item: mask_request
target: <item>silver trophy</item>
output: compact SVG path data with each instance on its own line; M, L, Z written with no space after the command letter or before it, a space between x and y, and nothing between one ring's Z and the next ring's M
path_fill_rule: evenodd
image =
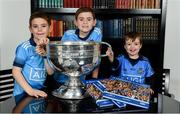
M68 76L68 81L57 89L52 92L53 95L59 98L68 99L82 99L88 95L84 86L80 79L80 76L84 76L85 79L85 75L89 74L91 72L98 66L99 66L101 59L101 57L105 57L107 55L101 55L101 45L104 44L111 48L111 47L112 46L105 42L94 42L74 41L76 42L69 41L63 42L57 41L53 41L55 42L50 42L47 46L47 55L48 61L51 67L60 72Z

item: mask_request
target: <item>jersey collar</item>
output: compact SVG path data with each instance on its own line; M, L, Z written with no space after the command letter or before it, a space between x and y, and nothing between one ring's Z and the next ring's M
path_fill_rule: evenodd
M135 59L133 59L129 58L128 54L125 54L125 58L127 58L131 64L133 66L138 63L138 61L143 59L143 57L140 53L139 58Z
M34 46L36 46L36 44L33 38L30 38L29 40L31 45Z
M143 60L143 57L140 53L139 56L137 59L134 60ZM132 58L129 58L128 54L126 53L124 54L125 58L130 59Z
M75 33L78 37L80 40L86 41L89 37L94 29L94 26L89 33L85 38L81 38L79 35L79 29L76 29Z

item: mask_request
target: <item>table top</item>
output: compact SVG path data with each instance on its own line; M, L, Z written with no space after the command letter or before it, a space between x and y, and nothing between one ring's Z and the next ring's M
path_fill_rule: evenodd
M90 97L85 98L80 100L68 100L57 98L51 95L50 95L46 98L37 98L31 97L27 95L20 95L16 97L12 97L1 103L0 104L1 109L0 112L3 113L13 113L11 112L20 113L20 112L27 113L45 113L63 112L67 113L71 112L75 112L79 113L84 112L90 113L91 112L101 113L122 112L157 112L157 103L153 103L151 104L149 109L145 109L129 105L123 108L119 108L115 106L103 108L100 108L96 105L95 100Z
M57 98L53 96L51 94L46 98L37 98L31 97L27 95L20 95L16 97L12 97L0 103L0 113L13 113L11 112L20 113L20 112L27 113L47 113L62 112L67 113L71 112L75 113L75 112L79 113L84 112L90 113L91 112L102 113L106 113L125 112L133 112L140 113L152 112L179 113L180 111L180 103L172 98L169 97L161 94L158 94L158 98L157 102L151 103L150 104L150 108L148 109L144 109L142 108L129 105L125 106L127 107L120 108L116 107L117 106L103 108L99 108L96 104L94 100L90 97L79 100L68 100Z

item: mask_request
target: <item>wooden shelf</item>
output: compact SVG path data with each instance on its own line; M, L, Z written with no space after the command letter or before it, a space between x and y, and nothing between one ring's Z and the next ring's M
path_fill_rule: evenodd
M98 14L104 14L108 15L106 14L112 14L110 15L115 14L132 15L132 14L135 15L160 15L161 13L161 9L94 9L95 13ZM41 11L48 13L52 13L67 14L74 14L78 8L39 8L36 10Z

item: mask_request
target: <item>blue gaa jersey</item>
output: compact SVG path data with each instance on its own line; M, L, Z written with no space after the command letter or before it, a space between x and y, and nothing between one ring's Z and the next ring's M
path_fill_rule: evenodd
M83 38L79 37L79 29L73 30L67 30L64 34L61 40L62 42L65 41L90 41L101 42L102 40L102 32L99 28L95 27L94 27L85 38ZM57 73L54 75L54 79L59 82L62 83L66 82L67 79L68 81L68 77L66 75ZM83 78L82 76L81 78Z
M13 65L14 66L22 68L22 71L21 71L25 79L29 85L33 88L40 89L44 87L44 85L43 87L46 78L46 74L44 62L43 58L38 54L36 53L35 48L36 45L33 39L34 38L30 38L29 40L24 42L17 47L16 51L16 55L14 60ZM23 89L15 80L14 90L13 95L14 93L14 96L21 94L25 91Z
M149 77L153 75L154 73L154 72L151 66L149 61L146 57L142 56L140 57L136 63L137 64L132 65L127 56L123 55L121 55L117 57L117 59L119 62L119 64L117 68L113 68L112 70L118 70L119 68L120 75L119 75L121 79L127 80L129 81L138 83L143 84L145 83L145 77Z

